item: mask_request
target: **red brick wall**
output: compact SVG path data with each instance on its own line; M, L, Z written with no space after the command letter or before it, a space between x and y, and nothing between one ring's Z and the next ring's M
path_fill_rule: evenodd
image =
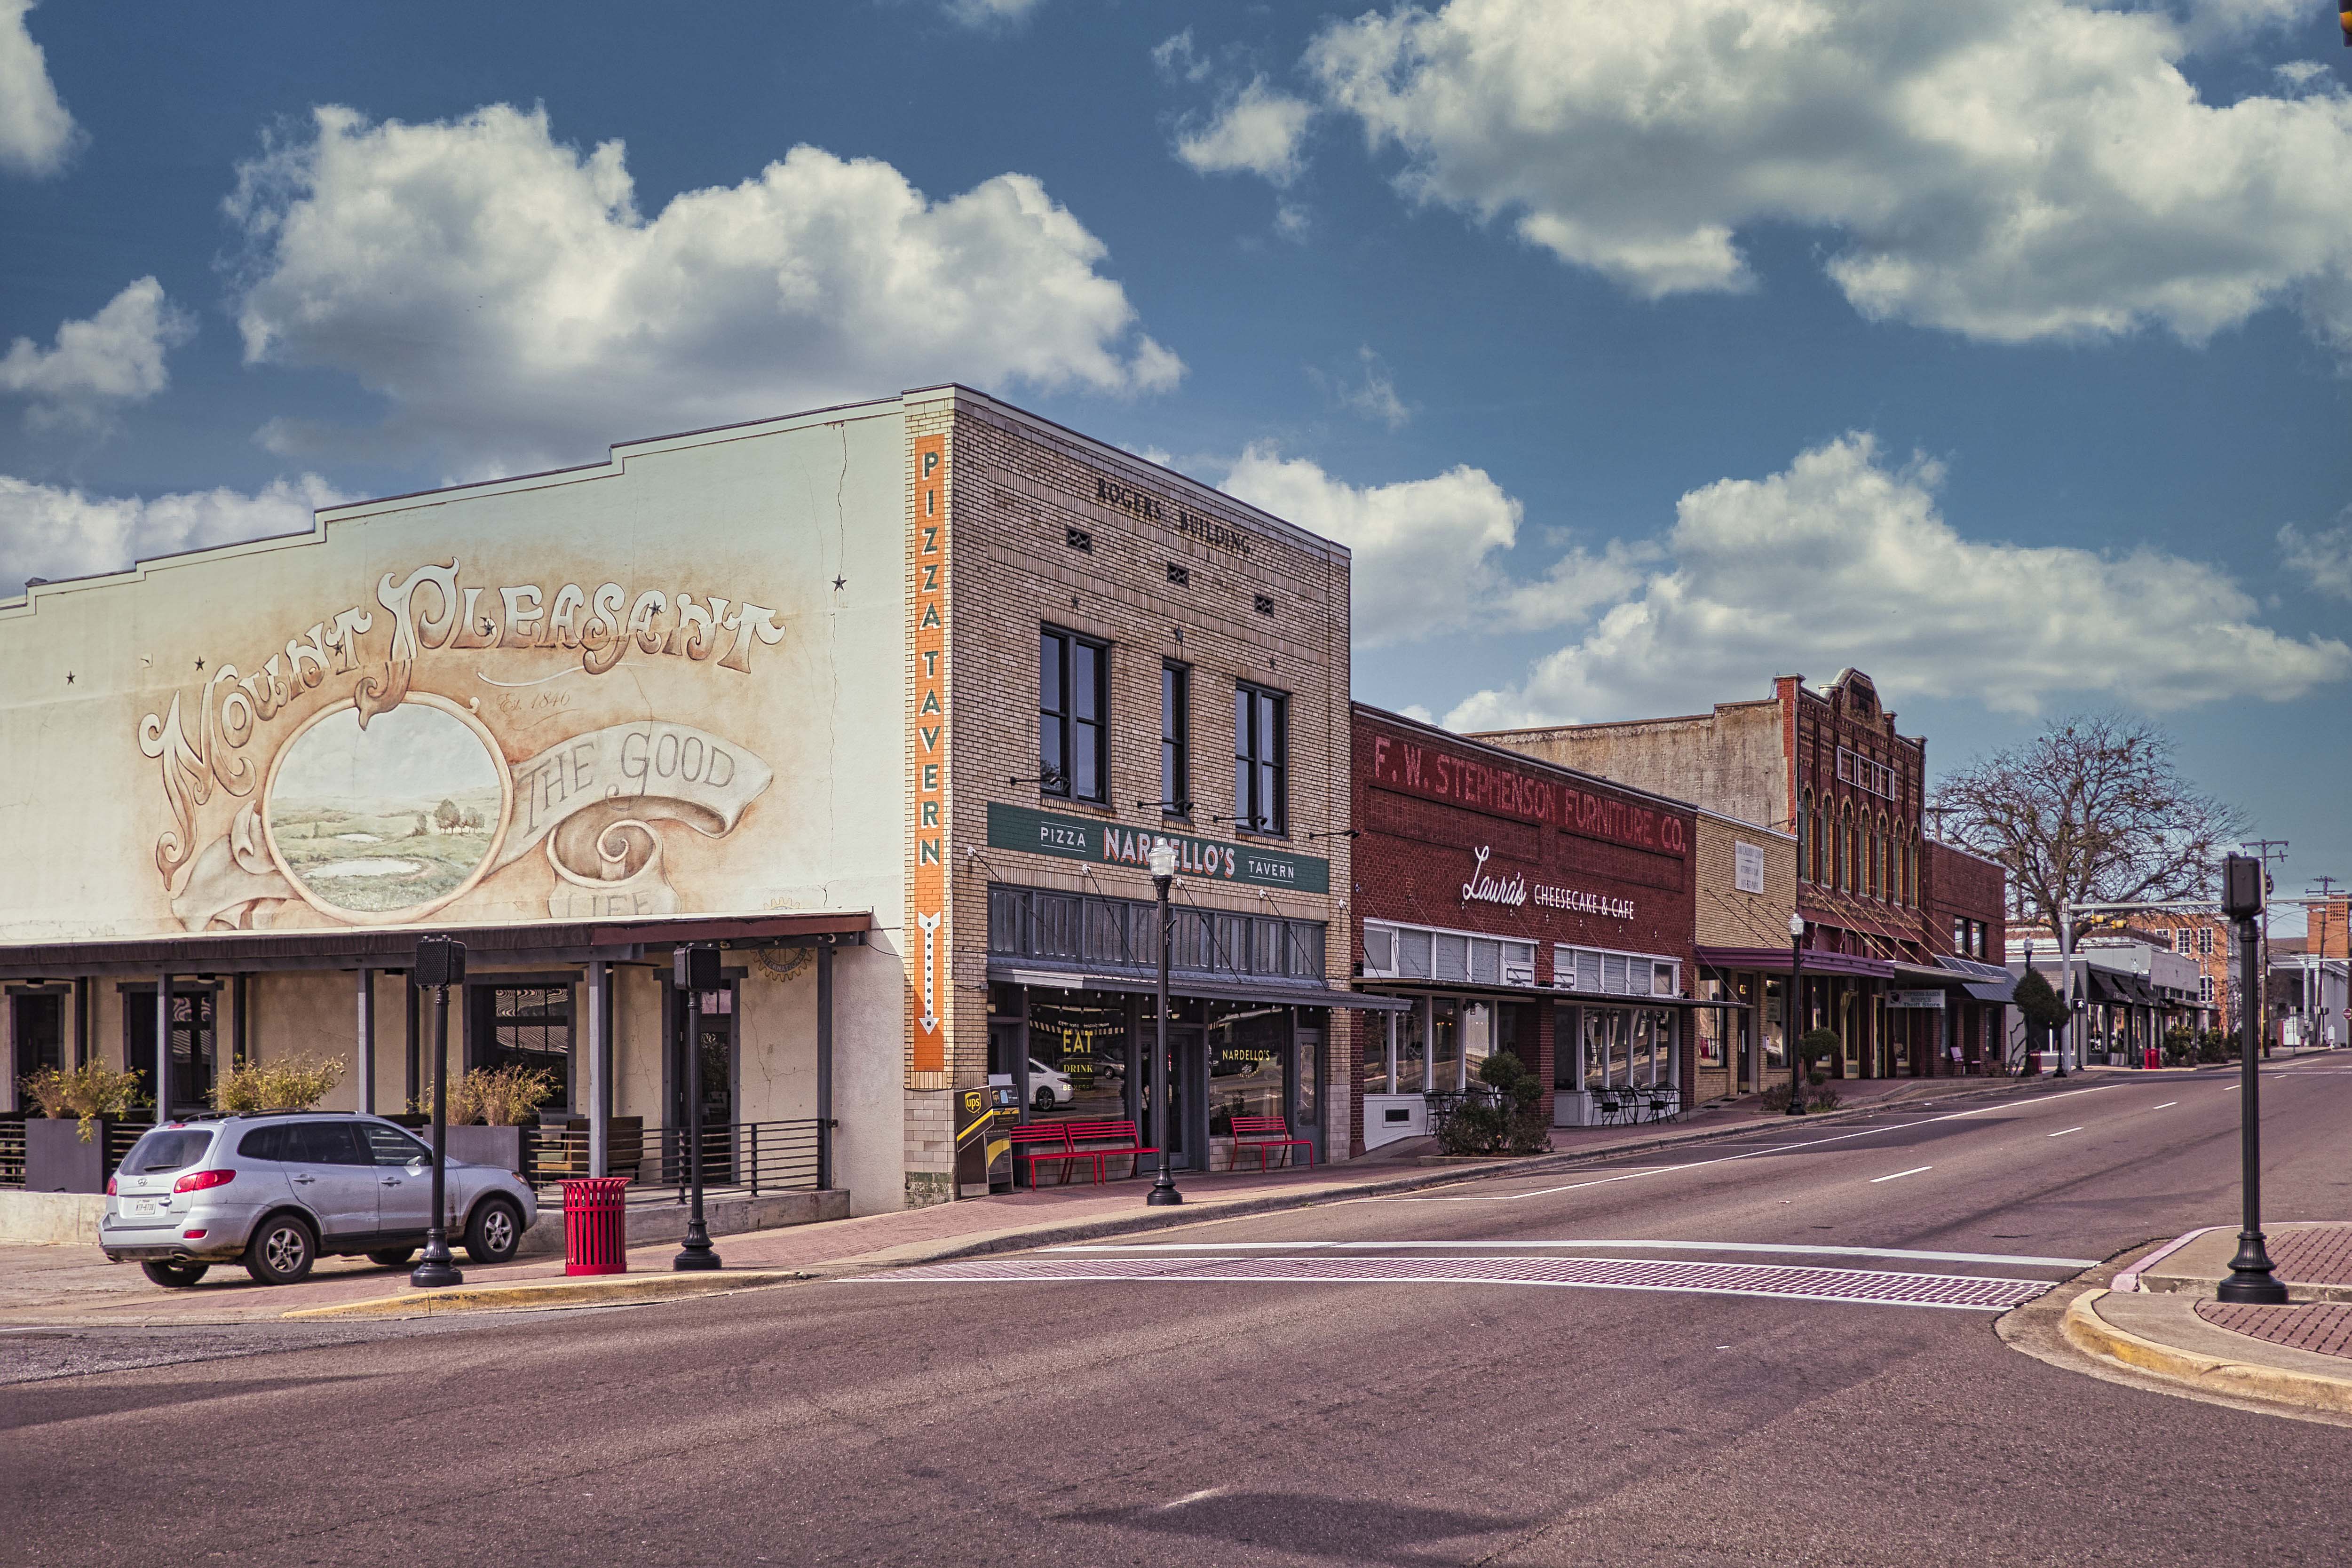
M1990 927L1987 962L2006 963L2005 874L1998 866L1935 841L1927 841L1922 859L1922 884L1925 938L1932 952L1954 953L1953 921L1959 917L1986 921Z
M1358 704L1352 719L1352 824L1361 830L1352 855L1353 895L1348 925L1350 973L1360 973L1365 919L1472 931L1535 942L1538 985L1551 984L1554 942L1679 958L1685 989L1695 981L1696 815L1689 807L1484 747ZM1570 789L1630 814L1647 813L1646 825L1606 838L1520 815L1471 806L1376 784L1375 750L1383 742L1423 747L1452 762L1514 773L1537 785ZM1463 887L1478 871L1475 850L1490 848L1486 875L1525 878L1530 897L1517 907L1463 900ZM1532 891L1538 883L1633 902L1632 920L1540 907ZM1363 1081L1360 1032L1350 1064L1351 1141L1360 1148ZM1549 1093L1552 1079L1551 1007L1538 1007L1538 1070ZM1692 1082L1694 1043L1684 1029L1682 1082ZM1365 1015L1367 1029L1383 1028L1376 1016ZM1646 837L1656 848L1623 841Z

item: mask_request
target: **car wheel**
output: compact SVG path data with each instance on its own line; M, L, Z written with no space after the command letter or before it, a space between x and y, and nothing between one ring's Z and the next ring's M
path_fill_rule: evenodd
M492 1196L477 1205L465 1232L464 1245L470 1259L478 1264L499 1264L513 1258L521 1239L522 1226L520 1211L509 1198Z
M142 1272L153 1283L167 1288L184 1288L195 1285L207 1273L209 1265L204 1263L167 1261L148 1261L142 1264Z
M414 1256L416 1250L413 1246L375 1250L367 1255L371 1261L381 1266L396 1268L407 1264Z
M1051 1111L1057 1104L1055 1093L1050 1085L1041 1085L1036 1088L1033 1099L1034 1109L1041 1112Z
M245 1267L257 1282L270 1285L290 1284L304 1279L310 1270L317 1250L317 1242L307 1222L293 1215L272 1215L255 1230L244 1257Z

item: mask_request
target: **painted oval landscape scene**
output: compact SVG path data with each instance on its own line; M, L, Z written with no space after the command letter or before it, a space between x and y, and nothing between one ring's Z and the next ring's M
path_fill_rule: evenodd
M265 809L271 843L282 864L315 900L359 914L394 914L440 902L459 889L488 857L500 825L504 796L500 771L481 735L452 711L413 700L373 718L362 731L352 708L331 713L297 736L278 765Z

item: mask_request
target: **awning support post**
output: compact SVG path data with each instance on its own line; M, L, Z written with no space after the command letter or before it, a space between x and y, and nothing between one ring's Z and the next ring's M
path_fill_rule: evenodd
M374 1114L376 1084L374 986L375 970L362 966L358 972L357 993L357 1039L356 1060L358 1082L357 1108L362 1114Z
M816 1044L817 1186L821 1191L834 1187L833 1037L834 1011L833 939L820 938L815 948L816 980Z
M591 961L587 973L588 1087L586 1110L588 1121L588 1175L593 1179L608 1176L612 1053L606 1005L610 976L605 961Z
M171 1052L171 1016L172 975L166 972L159 977L157 994L155 1081L155 1124L161 1126L169 1117Z

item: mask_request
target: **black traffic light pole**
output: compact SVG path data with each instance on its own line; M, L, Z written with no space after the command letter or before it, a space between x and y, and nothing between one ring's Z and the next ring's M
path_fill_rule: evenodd
M2258 1072L2261 1027L2257 1005L2242 1004L2242 1227L2230 1274L2217 1286L2217 1300L2228 1303L2284 1305L2289 1300L2284 1285L2276 1279L2261 1226ZM2236 923L2242 956L2242 1001L2250 1004L2258 992L2253 982L2260 953L2257 923L2263 908L2265 870L2261 859L2232 854L2224 861L2224 913Z
M464 982L466 947L452 938L430 936L418 939L412 983L436 991L433 1057L431 1143L432 1162L430 1212L424 1254L409 1279L413 1288L437 1288L462 1284L463 1275L454 1265L446 1235L446 1203L445 1183L447 1017L448 987Z

